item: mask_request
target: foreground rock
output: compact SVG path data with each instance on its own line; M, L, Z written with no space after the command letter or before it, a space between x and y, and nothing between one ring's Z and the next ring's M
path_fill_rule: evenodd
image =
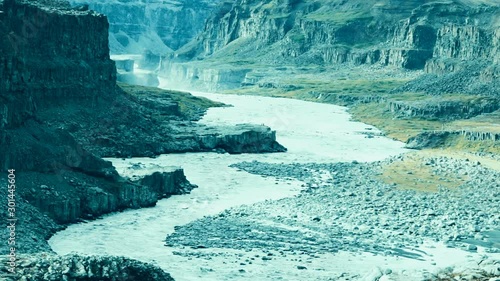
M437 272L433 274L429 274L426 280L435 280L442 281L455 279L456 280L480 280L495 281L500 280L500 260L488 259L482 259L473 264L461 265L444 269Z
M48 254L40 254L29 256L24 255L18 257L18 264L16 268L16 274L11 274L8 269L8 257L4 256L0 256L1 265L0 272L4 277L0 280L24 280L28 281L45 280L76 280L127 281L139 280L148 281L175 281L172 277L156 266L121 257L99 256L88 256L84 257L75 255L59 256Z
M64 224L73 223L83 220L94 219L105 214L122 210L128 208L150 207L156 205L157 201L170 196L188 193L197 186L190 184L185 177L182 169L178 168L154 173L141 179L129 180L117 177L119 179L108 179L84 175L70 170L60 170L55 174L48 174L37 172L20 172L16 174L17 181L16 200L16 216L19 220L17 224L17 251L24 253L31 253L41 251L51 251L46 241L55 232L62 229ZM8 229L3 229L0 236L6 241L9 236ZM7 252L10 247L5 243L0 246L0 251ZM5 207L0 213L2 217L9 217ZM7 197L7 188L0 190L0 195ZM7 185L6 181L0 180L0 184Z

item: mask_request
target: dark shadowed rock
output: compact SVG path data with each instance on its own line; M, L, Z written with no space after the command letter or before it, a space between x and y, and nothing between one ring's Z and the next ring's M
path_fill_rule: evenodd
M189 193L192 189L198 187L189 183L184 174L183 169L179 168L172 168L171 171L155 172L153 174L145 176L137 180L140 185L149 187L155 192L159 194L160 198Z

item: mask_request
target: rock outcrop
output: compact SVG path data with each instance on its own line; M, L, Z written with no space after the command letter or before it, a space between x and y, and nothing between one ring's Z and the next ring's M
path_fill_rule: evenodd
M485 132L471 131L464 130L460 132L462 136L464 136L467 140L476 141L488 141L499 142L500 140L500 133L489 132Z
M449 131L445 130L441 131L432 131L422 132L415 136L409 138L405 147L411 149L417 149L438 148L442 147L451 146L454 141L462 139L467 141L478 142L488 142L492 144L498 145L500 141L500 133L497 133L489 131L480 131L471 129L473 130L461 130Z
M196 186L189 183L185 177L182 168L173 168L169 171L155 172L152 174L144 176L140 180L136 180L140 185L149 187L152 191L158 194L158 198L164 198L168 197L172 195L177 195L189 193Z
M34 1L7 0L0 4L1 15L0 30L1 43L0 48L0 99L2 103L0 128L12 128L20 125L29 118L35 116L35 111L70 103L90 106L113 94L116 80L115 64L109 58L109 46L102 36L107 36L108 23L105 17L90 11L78 11L70 8L68 4L49 1L43 3Z
M287 149L276 141L276 132L267 127L268 126L247 124L239 124L233 127L216 128L214 132L207 131L198 133L198 139L202 150L221 150L233 154L264 152L285 152Z
M436 95L444 93L461 93L500 97L500 86L493 82L498 80L500 76L498 65L500 33L500 25L493 23L483 22L492 14L498 17L500 13L500 7L497 6L495 10L489 10L475 11L483 16L469 17L465 23L459 23L443 24L436 32L436 41L431 58L425 62L424 70L427 74L407 84L397 91L424 92Z
M443 100L439 98L429 99L430 98L420 101L393 101L389 102L390 111L397 117L406 117L446 121L458 119L466 119L483 114L493 112L500 109L500 100L489 98L483 98L448 100Z
M46 214L56 222L62 224L77 222L81 219L92 219L105 214L129 208L153 207L158 200L173 195L189 193L195 186L191 185L184 175L183 170L179 168L171 171L164 171L160 173L151 175L149 181L127 181L120 179L113 181L82 175L69 170L60 170L53 175L33 172L22 172L18 174L20 186L25 186L30 188L19 188L18 195Z
M428 132L422 132L416 136L409 138L405 147L411 149L417 149L434 148L443 147L445 144L448 138L454 136L458 136L460 132L438 131L432 131Z
M56 231L64 229L61 225L57 224L54 220L47 215L43 213L37 208L22 198L19 193L16 193L16 211L15 215L17 219L15 231L15 244L10 246L7 242L10 236L10 231L6 226L5 222L0 233L0 239L7 241L0 246L1 255L10 253L10 247L15 246L17 253L51 252L51 248L45 241L51 237ZM0 191L0 195L4 198L8 198L8 189L3 187ZM7 219L8 215L6 208L0 211L0 216ZM6 178L0 180L0 184L5 187L8 185Z
M13 277L5 280L24 280L28 281L45 280L77 280L126 281L140 280L149 281L175 281L172 277L157 266L122 257L100 256L83 256L73 255L61 256L42 254L30 256L23 255L18 257L19 259L16 269L16 274L12 274L8 271L6 266L0 267L0 273L8 278ZM3 265L8 264L8 257L4 256L0 256Z

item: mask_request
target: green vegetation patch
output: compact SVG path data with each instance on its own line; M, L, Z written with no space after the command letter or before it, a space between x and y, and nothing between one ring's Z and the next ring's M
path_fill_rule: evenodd
M127 93L131 95L139 97L144 96L158 96L167 97L178 104L180 113L185 116L191 117L199 114L200 112L205 111L209 108L214 107L220 107L225 106L225 104L218 102L213 101L209 99L202 97L198 97L194 96L187 92L176 91L172 90L166 90L153 87L148 87L135 85L131 85L123 83L117 83L119 87Z
M378 176L380 180L388 184L393 185L397 188L403 190L414 190L428 192L437 192L441 188L455 189L464 183L468 178L467 176L459 177L454 174L439 173L426 164L427 160L416 153L406 155L405 159L400 161L394 162L383 167L382 174Z
M379 103L374 103L358 104L355 105L349 110L355 120L372 125L385 132L387 136L400 141L405 142L411 137L415 136L424 131L457 131L464 130L480 132L499 132L500 129L499 120L487 114L483 115L467 120L459 120L450 122L446 122L437 120L426 120L418 118L394 118L388 107L387 102ZM491 140L468 140L462 135L449 135L444 141L443 148L457 151L476 152L484 152L500 154L500 142Z
M304 34L296 32L297 33L290 33L288 36L290 39L291 40L298 43L304 42L305 40L306 39Z
M485 132L500 133L500 110L492 113L484 114L475 117L470 119L460 120L455 121L450 124L450 127L456 128L458 130L465 130L473 132Z
M396 87L401 86L408 81L404 79L396 79L389 78L385 79L376 79L372 80L364 79L340 79L329 81L325 81L309 79L298 79L296 83L303 86L323 93L352 94L360 94L364 95L371 94L385 94Z
M217 53L203 60L203 67L210 68L218 68L222 69L226 68L233 69L241 69L250 67L255 68L259 66L259 63L254 55L248 55L255 50L254 46L255 40L251 38L238 38L227 45L223 48L217 51ZM195 61L194 64L198 64Z
M429 131L440 130L447 124L439 121L432 121L413 118L412 119L394 118L386 102L378 103L372 102L374 103L358 104L354 105L350 110L350 112L353 116L355 120L372 125L384 131L387 136L400 141L405 142L411 137L415 136L424 131Z
M464 94L460 93L448 94L450 93L437 96L432 96L428 94L420 92L403 92L405 93L392 94L388 96L391 100L396 101L404 101L408 102L415 101L428 101L447 102L454 101L463 102L464 104L471 103L476 103L492 101L496 101L496 99L489 97L485 97L474 95Z
M349 99L344 99L341 97L352 97L354 100L359 99L383 97L391 90L406 83L407 79L395 79L391 78L374 80L358 79L354 80L348 79L331 79L319 77L314 77L315 75L306 76L289 79L285 79L276 83L277 87L268 87L268 88L252 86L253 87L245 87L238 89L225 91L224 93L237 94L255 95L290 98L311 101L344 105L350 105Z
M303 69L289 69L283 73L263 75L261 77L274 77L274 81L267 83L261 83L262 87L254 86L249 86L234 90L229 90L224 93L291 98L296 99L349 106L354 120L372 125L380 129L389 137L406 143L409 138L416 136L425 131L450 131L454 132L464 130L474 132L500 132L500 111L481 115L473 118L451 121L419 117L399 116L391 112L389 105L391 101L404 102L411 104L420 105L428 102L433 105L443 102L457 102L469 105L489 103L487 98L474 95L456 94L449 94L438 96L433 96L423 93L404 93L392 94L392 90L408 82L412 78L397 78L385 76L380 73L373 73L373 77L369 77L366 73L360 72L359 76L352 75L352 70L345 72L334 70L310 69L304 66ZM500 141L491 141L467 140L464 136L451 134L444 142L444 148L454 151L481 152L489 152L500 154Z
M459 135L456 135L446 138L444 148L460 151L471 152L473 153L478 152L492 153L500 156L500 141L484 140L479 141L475 140L476 141L466 139L464 136Z

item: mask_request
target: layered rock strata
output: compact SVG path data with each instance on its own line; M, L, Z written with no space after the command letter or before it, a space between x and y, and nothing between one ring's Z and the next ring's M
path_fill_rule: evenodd
M476 116L497 111L500 107L500 100L489 98L476 98L469 100L462 101L460 100L453 100L447 101L438 99L412 102L398 101L393 101L389 102L390 111L395 115L401 117L410 117L415 118L447 120L462 119L467 119Z
M439 92L430 86L449 85L456 84L456 80L441 76L455 71L479 67L479 72L471 78L463 77L460 82L470 94L486 94L499 89L488 82L498 76L495 66L498 62L499 27L496 19L500 13L500 7L493 3L483 5L457 0L446 3L427 1L287 1L265 1L251 0L224 4L209 18L202 34L176 52L171 59L162 60L162 75L175 81L180 79L193 87L219 89L239 87L245 80L230 72L245 69L255 69L267 65L302 65L309 64L332 65L344 64L351 65L378 65L410 70L422 70L435 76L436 84L426 86L428 91ZM415 83L413 87L406 87L413 90L420 83Z
M78 11L70 8L68 4L50 1L45 2L13 0L7 0L0 4L2 15L0 26L0 37L2 41L0 48L0 98L3 104L0 128L14 128L22 124L26 120L34 116L37 110L69 104L93 105L114 94L116 75L114 63L109 58L109 51L107 40L103 40L108 26L106 18L94 12L88 11Z

